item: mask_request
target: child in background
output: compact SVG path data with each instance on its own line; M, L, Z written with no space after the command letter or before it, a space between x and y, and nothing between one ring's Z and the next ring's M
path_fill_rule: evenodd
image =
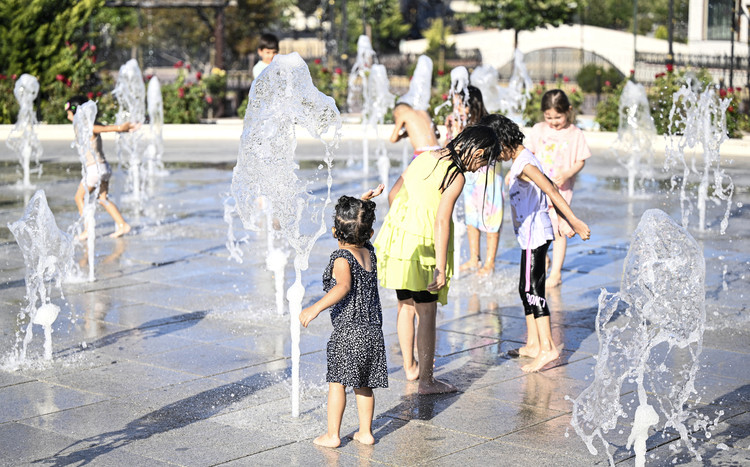
M85 177L79 185L74 198L80 214L82 215L85 202L85 197L99 187L98 196L98 201L113 219L115 223L115 231L109 236L115 238L123 236L131 230L130 226L124 219L116 205L108 199L108 183L112 174L110 166L104 157L101 133L108 132L125 132L136 128L130 121L119 125L109 125L93 124L92 144L95 154L87 154ZM65 105L68 120L73 122L75 114L79 107L89 100L81 96L74 96ZM85 228L78 238L85 241L88 234Z
M424 152L440 148L438 141L439 134L428 112L424 110L417 110L407 103L403 102L398 102L392 112L395 125L390 140L393 144L404 138L408 137L414 149L414 158Z
M546 121L538 123L532 128L527 147L541 162L545 173L554 183L565 200L570 206L576 175L584 168L585 160L591 156L582 131L573 124L572 107L565 93L558 88L547 92L542 96L541 107ZM561 284L561 271L566 254L567 238L558 232L558 217L552 209L550 215L555 235L553 246L551 268L546 283L548 287L555 287Z
M330 314L334 329L327 346L327 371L326 380L329 384L327 417L329 422L327 432L314 440L315 444L332 448L340 446L340 427L346 403L346 387L352 387L356 397L359 419L359 431L354 435L354 439L364 444L373 444L372 423L374 412L374 401L373 388L387 388L388 383L385 346L382 330L382 314L378 291L377 274L377 262L373 246L368 242L372 236L376 204L368 200L382 192L383 185L375 192L367 192L361 200L344 195L339 199L335 209L333 236L338 239L338 249L332 253L323 277L325 296L301 312L299 319L305 328L322 311L330 307Z
M279 40L274 34L266 33L260 36L257 49L257 53L260 59L253 67L253 79L257 78L264 69L270 64L273 59L273 57L279 53Z
M462 194L464 200L465 220L471 258L459 268L463 271L479 268L478 275L487 275L493 273L503 218L503 208L504 200L502 186L503 182L501 164L494 164L483 167L473 174L466 174L466 182ZM488 114L484 106L481 90L473 86L468 87L453 95L454 112L449 115L446 120L447 135L446 142L450 140L467 126L476 124ZM481 264L480 249L480 232L486 232L486 253L484 265Z
M378 251L381 266L378 276L383 287L395 289L399 301L397 329L407 380L419 380L418 393L423 394L453 392L456 388L447 383L434 379L433 373L436 338L437 303L446 304L453 252L452 211L465 183L464 173L476 171L487 164L494 164L500 151L493 129L482 126L472 126L465 129L443 149L425 152L415 158L394 185L389 194L389 210L374 244ZM417 312L417 344L418 362L414 358L414 317L401 311L412 308Z
M567 203L543 172L541 164L532 153L522 145L524 135L515 123L502 115L490 115L482 122L494 129L502 149L502 160L513 162L508 174L510 202L515 233L521 248L519 291L523 305L527 326L527 343L517 351L515 355L533 358L532 362L521 367L524 372L535 372L559 357L559 351L552 341L549 309L545 296L545 266L544 262L550 242L554 237L549 214L548 198L552 201L554 208L568 222L560 224L564 234L571 237L577 233L584 241L590 237L590 230L585 223L577 219Z

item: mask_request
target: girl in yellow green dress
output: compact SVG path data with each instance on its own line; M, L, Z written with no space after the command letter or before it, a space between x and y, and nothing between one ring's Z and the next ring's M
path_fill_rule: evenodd
M415 158L395 183L389 194L390 207L374 244L378 252L379 264L378 278L383 287L396 290L398 301L397 327L407 380L419 380L419 394L453 392L456 388L433 377L433 363L435 351L437 302L446 305L450 277L452 272L453 240L452 212L465 184L465 172L474 172L498 159L501 149L493 130L485 126L469 126L453 139L445 148L426 152ZM413 357L416 318L417 360Z

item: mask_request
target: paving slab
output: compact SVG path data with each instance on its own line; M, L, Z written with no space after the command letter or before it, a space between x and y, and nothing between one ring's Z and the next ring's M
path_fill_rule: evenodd
M326 428L326 345L332 324L325 313L301 331L300 417L291 417L291 340L288 314L276 314L275 275L266 268L267 231L245 231L236 220L233 229L242 242L242 264L234 261L228 251L223 201L229 192L239 143L236 123L213 133L202 126L170 129L165 158L168 175L149 180L145 201L137 203L124 187L125 171L116 167L111 192L134 230L122 239L108 238L114 223L98 210L94 282L87 281L88 260L82 247L77 248L78 280L63 283L64 298L56 289L50 299L62 308L52 334L53 361L42 359L44 335L37 326L24 365L16 363L17 339L27 324L18 314L25 305L24 259L6 225L20 218L32 192L17 189L15 170L0 171L0 465L355 465L609 465L603 449L593 456L570 425L573 401L592 381L599 347L595 323L601 289L617 292L632 233L645 209L659 208L679 220L679 195L663 191L670 175L661 173L642 195L626 197L623 171L606 152L605 137L593 138L592 156L577 183L574 210L593 229L590 242L569 241L562 286L548 291L554 340L563 346L561 357L533 375L520 370L527 359L509 357L508 351L524 344L527 326L517 293L519 254L507 209L495 274L484 279L465 273L452 281L448 305L438 309L435 375L457 386L460 392L439 396L418 396L416 383L405 380L396 330L396 299L393 291L381 289L390 388L375 390L375 446L364 446L350 438L358 428L356 400L349 390L340 449L325 449L311 443ZM737 183L728 230L723 236L717 232L722 209L710 206L708 231L690 228L706 257L706 330L691 408L716 423L709 432L691 432L702 461L686 450L675 431L658 426L649 430L647 465L749 464L750 389L750 294L745 291L750 271L750 159L738 156L727 170ZM59 227L66 229L79 219L72 198L81 172L77 157L69 146L70 127L51 129L45 137L45 173L33 183L45 191ZM349 127L336 155L332 198L360 192L378 182L374 168L366 178L361 174L359 128ZM318 240L301 277L307 305L323 295L321 274L336 243L327 233ZM635 455L624 446L630 427L625 419L610 435L615 463L631 466ZM319 143L303 137L297 152L304 171L315 167L321 155ZM392 163L391 180L398 176L403 144L385 146ZM15 161L0 144L1 167L12 168ZM387 201L378 198L376 231L387 210ZM284 291L295 279L290 262L283 274ZM620 396L627 402L634 398L632 383L624 386ZM115 154L114 139L105 139L105 153ZM469 255L465 240L460 254Z

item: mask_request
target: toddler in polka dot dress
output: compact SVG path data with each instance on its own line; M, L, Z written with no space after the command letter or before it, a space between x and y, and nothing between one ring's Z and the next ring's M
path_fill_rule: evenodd
M340 427L346 403L346 387L352 387L356 397L359 419L359 431L352 437L362 444L374 444L375 440L372 431L372 421L374 413L374 401L373 388L386 388L388 384L385 347L382 329L382 314L378 291L377 264L374 248L370 243L375 219L375 203L369 199L381 193L384 187L380 185L376 190L364 194L361 199L343 195L338 201L335 210L333 235L338 241L338 249L331 254L330 261L323 275L323 283L326 294L314 304L304 309L300 315L301 324L306 327L322 311L329 308L334 330L327 345L327 371L326 380L329 384L327 416L328 422L327 432L314 440L315 444L334 448L340 445Z

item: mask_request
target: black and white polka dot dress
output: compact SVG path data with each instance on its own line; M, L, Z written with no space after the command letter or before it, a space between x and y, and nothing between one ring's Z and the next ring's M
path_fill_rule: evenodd
M331 308L330 314L334 329L327 345L327 382L336 382L348 387L384 388L388 386L386 356L382 327L382 313L378 290L376 255L373 247L369 242L364 245L369 250L372 267L371 271L365 270L350 252L344 249L337 250L332 253L328 265L323 274L323 285L326 292L336 285L336 281L332 276L334 261L342 256L349 264L352 276L352 286L350 292L338 303Z

